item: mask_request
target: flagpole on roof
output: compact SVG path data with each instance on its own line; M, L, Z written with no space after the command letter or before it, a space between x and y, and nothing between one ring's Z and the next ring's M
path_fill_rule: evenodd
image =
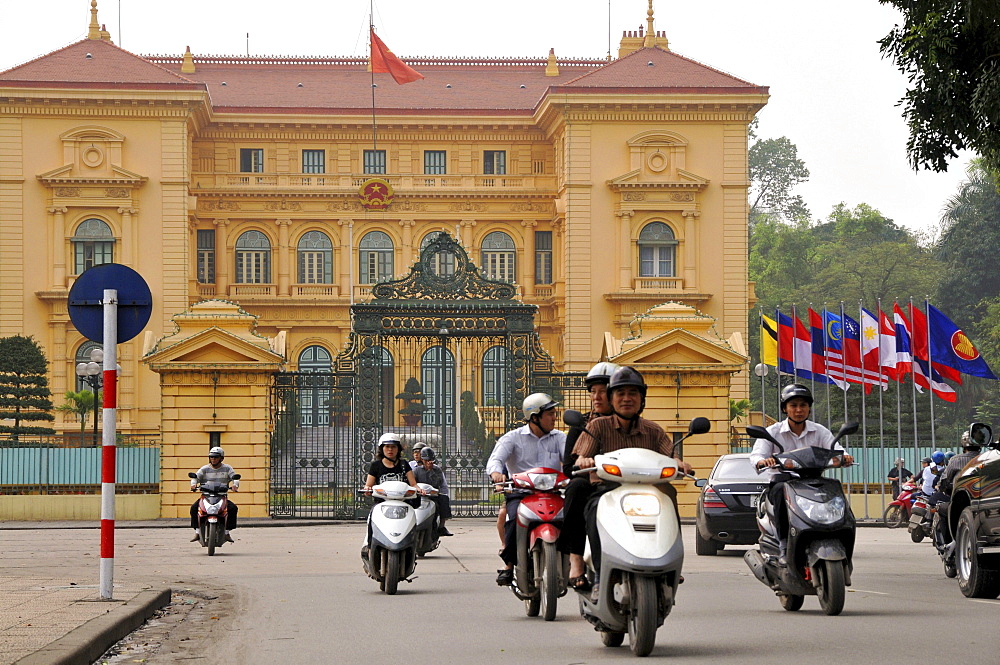
M372 113L373 141L373 154L377 149L377 135L376 112L376 86L374 76L374 65L372 61L372 52L374 45L372 42L372 35L374 31L373 16L373 0L370 0L370 20L369 43L369 67L371 79Z

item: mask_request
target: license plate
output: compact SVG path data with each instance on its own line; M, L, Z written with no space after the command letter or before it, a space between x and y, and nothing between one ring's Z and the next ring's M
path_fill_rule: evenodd
M755 494L750 496L750 506L755 509L758 505L760 495L759 494Z

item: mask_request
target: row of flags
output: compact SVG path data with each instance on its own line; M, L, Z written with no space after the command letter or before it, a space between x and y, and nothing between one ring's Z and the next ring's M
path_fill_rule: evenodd
M808 327L799 319L794 308L790 316L776 310L774 319L760 313L761 335L761 361L799 379L837 385L846 391L850 384L860 384L868 394L876 385L887 389L889 381L902 382L908 374L919 392L929 388L937 397L950 402L956 401L956 391L948 382L961 385L963 374L998 380L967 335L943 313L925 301L926 314L911 302L906 310L895 302L891 316L879 308L876 314L860 306L858 320L851 317L841 307L839 312L808 310Z

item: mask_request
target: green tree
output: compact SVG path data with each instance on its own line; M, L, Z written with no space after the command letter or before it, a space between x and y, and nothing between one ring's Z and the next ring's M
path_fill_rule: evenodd
M20 434L50 435L55 433L51 427L23 425L24 422L53 421L51 396L46 375L47 361L43 351L33 338L18 335L0 339L0 420L13 420L13 425L0 424L0 431L9 434L12 440L17 440Z
M786 136L774 139L760 139L754 140L749 149L748 162L751 185L749 196L750 210L750 222L752 227L765 213L784 220L808 218L809 214L801 196L793 195L792 190L796 185L809 179L809 172L802 160L798 158L796 146ZM755 118L750 128L751 139L756 139L755 130L758 122Z
M65 394L65 402L61 405L55 407L56 411L73 414L80 420L80 441L84 442L87 414L94 410L96 420L95 398L94 393L88 390L76 391L68 390Z
M1000 4L992 0L878 0L883 4L891 5L902 13L904 21L879 42L882 54L891 58L908 79L910 87L901 101L909 130L907 152L913 168L947 171L947 160L956 156L958 150L971 149L983 156L994 166L1000 165Z

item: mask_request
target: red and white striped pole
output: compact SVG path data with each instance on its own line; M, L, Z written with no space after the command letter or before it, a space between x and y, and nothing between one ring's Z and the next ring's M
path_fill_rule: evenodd
M100 573L100 594L102 599L112 599L113 595L116 458L117 346L117 315L118 305L116 289L105 289L103 293L103 349L104 353L103 366L103 410L101 517Z

